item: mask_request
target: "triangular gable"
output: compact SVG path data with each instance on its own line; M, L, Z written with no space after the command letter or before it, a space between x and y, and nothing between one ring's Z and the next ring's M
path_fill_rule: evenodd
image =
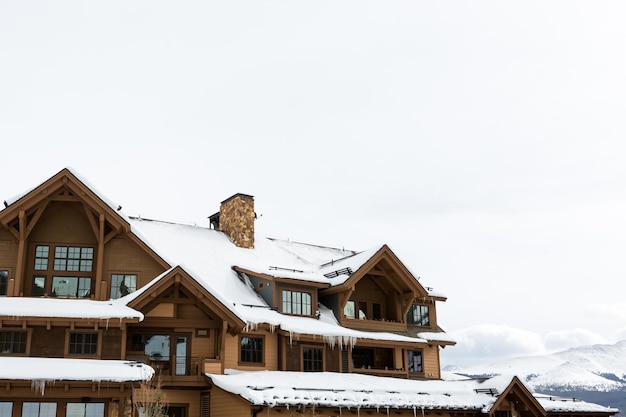
M384 245L355 271L351 274L349 278L344 282L328 289L321 290L322 295L345 291L354 287L358 281L368 274L385 276L395 290L400 294L413 293L412 298L425 297L429 296L428 292L418 281L387 245Z
M498 398L488 412L489 416L493 416L498 411L513 411L510 406L506 407L506 403L510 403L515 407L515 411L519 412L519 415L528 415L527 412L531 412L534 417L543 417L547 416L547 412L545 410L537 400L521 381L518 377L515 376L504 391L499 394ZM511 417L516 414L510 413Z
M41 184L6 206L0 213L0 225L6 230L11 233L20 244L20 248L22 255L30 234L34 229L50 203L55 202L75 203L82 205L86 217L98 244L98 251L103 251L104 245L118 235L125 235L147 253L165 269L171 266L141 239L131 232L131 226L124 216L119 213L117 208L92 188L74 172L68 168L65 168ZM96 286L96 299L100 298L100 286ZM20 286L16 284L13 295L18 295ZM16 272L16 277L21 277L21 270ZM96 282L100 281L100 277L96 277Z
M19 239L19 233L18 220L20 216L20 212L24 212L26 219L26 238L48 204L53 201L75 202L82 203L88 216L90 222L97 236L98 229L97 224L100 220L100 216L104 216L104 220L109 224L111 238L116 234L126 233L130 232L130 224L100 196L90 188L69 169L65 168L6 207L0 214L0 223Z
M208 314L215 314L222 320L226 321L229 326L229 333L236 334L242 330L245 324L242 320L215 297L203 286L180 266L176 266L152 283L149 288L144 288L141 294L128 303L127 306L145 313L160 302L164 301L163 297L173 287L182 287L197 300L197 306L202 309Z

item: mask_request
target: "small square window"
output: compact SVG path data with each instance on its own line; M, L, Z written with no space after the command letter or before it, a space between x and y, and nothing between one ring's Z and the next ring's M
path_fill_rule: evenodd
M76 355L97 355L98 349L98 333L87 333L71 332L69 335L69 346L68 353Z
M137 287L137 275L133 274L112 274L111 278L110 299L116 299L122 297L136 291Z
M263 341L263 337L251 337L245 336L240 338L240 362L246 363L263 364L264 360Z

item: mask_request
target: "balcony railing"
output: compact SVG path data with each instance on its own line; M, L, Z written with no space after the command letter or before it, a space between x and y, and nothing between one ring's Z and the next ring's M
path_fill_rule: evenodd
M212 358L208 358L201 356L191 356L184 358L175 358L178 360L151 360L148 355L138 354L127 354L126 359L144 363L149 365L155 369L155 371L161 375L163 381L175 381L192 379L193 380L202 380L204 373L210 373L219 374L223 373L223 367L220 359Z

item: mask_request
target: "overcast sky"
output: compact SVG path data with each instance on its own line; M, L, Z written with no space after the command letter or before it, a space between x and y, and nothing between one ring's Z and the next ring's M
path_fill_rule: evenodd
M457 346L443 350L442 365L471 365L505 357L535 354L580 345L625 340L626 166L626 4L621 1L445 1L286 1L164 2L151 0L127 2L4 1L0 3L0 137L3 152L0 202L38 184L68 165L76 169L99 190L122 205L127 214L206 225L222 200L237 192L255 195L258 234L360 250L386 242L422 282L449 297L438 309L440 325L460 340Z

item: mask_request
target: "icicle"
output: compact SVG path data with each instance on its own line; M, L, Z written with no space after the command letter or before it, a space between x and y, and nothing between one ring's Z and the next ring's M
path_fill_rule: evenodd
M387 416L389 417L389 406L387 406L385 407L387 412Z
M415 406L411 407L413 408L413 416L416 417L416 407Z
M361 405L357 406L357 416L360 417L360 406Z
M422 413L422 417L424 417L424 409L423 405L421 409Z
M109 320L111 319L107 318L106 321L105 330L108 330L109 328Z
M31 389L36 392L38 391L40 392L42 396L44 396L45 390L46 381L44 380L32 380L31 383Z

